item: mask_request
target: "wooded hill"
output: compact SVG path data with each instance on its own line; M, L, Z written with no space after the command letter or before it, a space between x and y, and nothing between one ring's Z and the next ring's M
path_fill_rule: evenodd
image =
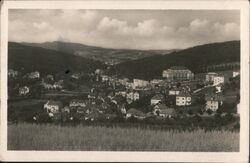
M216 65L224 63L240 62L240 41L231 41L227 42L207 44L194 47L183 50L177 52L173 52L167 55L158 55L132 61L125 62L115 66L112 71L117 73L118 75L130 78L136 78L147 79L147 80L161 77L163 70L171 67L172 66L184 66L186 67L195 73L204 72L208 69L206 69L207 66Z
M42 73L42 74L46 73L47 74L63 73L68 70L71 72L79 71L89 73L87 72L92 72L97 68L104 68L105 66L103 63L89 59L74 55L53 50L46 49L42 48L23 45L18 43L10 42L9 41L8 48L8 68L14 69L19 71L22 70L27 72L38 71Z

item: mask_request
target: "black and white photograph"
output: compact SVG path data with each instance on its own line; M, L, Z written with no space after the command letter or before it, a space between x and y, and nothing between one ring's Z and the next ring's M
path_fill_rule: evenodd
M1 90L4 86L2 80L6 79L5 83L6 97L2 98L4 90L1 94L1 106L5 100L5 113L6 127L6 151L29 151L114 152L175 152L240 153L245 146L241 146L241 139L246 138L248 131L242 131L243 119L248 120L249 106L248 99L249 80L248 60L247 54L242 50L248 40L242 37L242 30L246 25L242 23L242 8L208 9L177 8L173 9L163 8L97 8L84 7L72 8L32 8L8 7L6 19L8 23L5 43L7 53L5 57L6 69L5 77L1 74ZM1 73L4 69L1 63Z

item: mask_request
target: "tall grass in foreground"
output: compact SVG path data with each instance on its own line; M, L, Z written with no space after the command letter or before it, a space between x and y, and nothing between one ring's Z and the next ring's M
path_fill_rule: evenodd
M239 151L239 132L223 131L210 131L206 132L202 129L198 129L193 131L184 131L182 132L174 130L164 131L160 130L158 131L146 129L132 128L122 128L116 127L112 128L95 126L64 126L48 125L22 124L8 125L8 150L70 150L93 151L153 151L205 151L209 152L224 151Z

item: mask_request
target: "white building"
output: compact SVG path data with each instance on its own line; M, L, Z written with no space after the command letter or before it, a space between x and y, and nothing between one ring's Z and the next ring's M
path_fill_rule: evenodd
M125 85L126 86L129 81L129 79L128 78L124 78L122 79L118 79L118 81L121 85Z
M191 95L189 93L185 92L181 92L177 95L176 96L176 105L179 106L186 106L191 105Z
M130 92L128 93L127 94L127 98L126 96L127 100L130 100L135 101L140 99L140 95L139 92Z
M215 86L216 90L216 93L221 93L222 91L223 84L222 83Z
M101 75L101 79L103 83L104 82L109 81L109 76L105 75Z
M156 95L151 98L151 105L155 105L163 101L164 100L164 96L162 94L158 94Z
M44 104L44 109L46 109L47 113L58 113L59 111L62 107L63 106L61 102L57 101L55 101L49 100L48 102Z
M236 76L240 75L240 72L236 71L234 71L232 77L236 77Z
M214 72L210 72L206 74L206 81L208 82L212 81L213 82L214 81L214 77L218 75L218 74Z
M72 107L86 107L86 102L85 104L84 100L73 99L75 100L71 100L69 106Z
M155 85L159 84L164 80L158 79L154 79L150 81L150 84Z
M134 79L133 82L133 89L137 88L138 87L147 87L149 83L149 82L144 80L138 79Z
M16 77L18 75L18 71L12 70L14 69L9 69L8 72L8 76L12 77Z
M120 95L124 97L126 97L127 93L126 91L119 91L114 94L116 95Z
M213 85L217 85L222 83L223 85L224 81L224 76L215 76L213 79Z
M40 78L40 73L37 71L33 72L32 72L27 76L31 79L33 79Z
M168 81L179 80L189 80L194 78L194 74L188 69L186 67L178 66L173 66L166 70L165 71L164 69L162 75L164 79L165 77Z
M20 88L19 89L19 95L25 95L29 93L29 87L25 86Z
M180 89L176 88L173 88L169 90L169 95L179 95L180 93Z
M210 109L210 110L214 111L218 110L218 109L223 103L223 97L219 95L208 95L205 97L206 103L206 110Z

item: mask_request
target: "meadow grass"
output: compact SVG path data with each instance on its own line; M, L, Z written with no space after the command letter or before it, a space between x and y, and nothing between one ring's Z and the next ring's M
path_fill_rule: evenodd
M84 126L80 125L76 126L60 126L48 124L47 125L25 124L20 124L12 125L14 124L8 126L8 150L62 150L85 151L186 151L209 152L215 152L219 151L224 152L239 151L239 132L225 131L206 131L199 129L192 131L162 130L155 130L136 128L107 127L95 126Z

